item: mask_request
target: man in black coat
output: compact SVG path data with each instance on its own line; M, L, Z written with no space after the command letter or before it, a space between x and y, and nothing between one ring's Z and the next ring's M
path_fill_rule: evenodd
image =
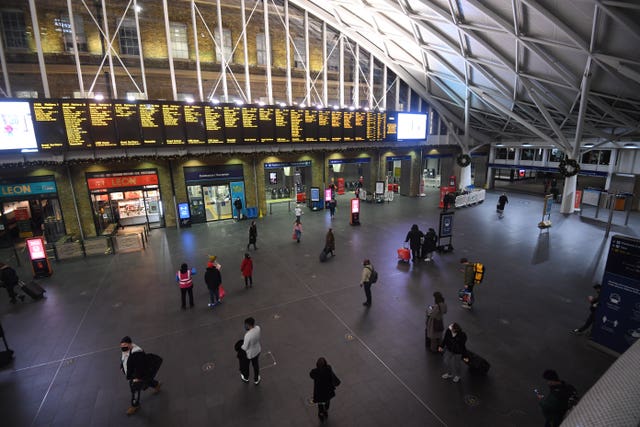
M413 224L411 228L406 237L405 242L409 242L410 248L412 252L412 259L414 263L418 261L420 257L420 250L424 234L421 232L416 224Z
M6 264L0 262L0 280L6 289L10 298L10 302L15 305L16 301L16 297L15 288L19 282L19 278L16 272L13 268ZM24 300L24 296L22 294L19 299Z
M207 305L212 308L213 307L221 302L219 295L219 287L222 283L221 274L220 270L213 263L209 263L206 270L204 277L205 282L209 291L210 297L210 303Z
M132 415L136 413L140 406L140 392L151 386L154 390L154 395L160 391L161 384L155 378L163 359L156 355L149 353L145 353L140 347L133 343L129 336L124 336L121 341L120 346L122 352L120 368L129 382L131 393L131 405L127 411L127 415Z

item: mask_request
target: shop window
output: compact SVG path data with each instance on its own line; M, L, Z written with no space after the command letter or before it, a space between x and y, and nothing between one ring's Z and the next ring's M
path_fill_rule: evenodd
M521 160L532 161L542 161L543 155L543 149L539 148L538 149L534 148L527 148L521 150Z
M549 162L559 162L565 158L565 153L560 150L556 148L550 150L549 155Z
M496 151L496 157L494 157L498 160L514 160L515 158L515 148L511 147L505 147L501 148L497 148Z
M256 44L257 64L262 66L267 65L267 54L265 34L264 33L260 33L256 35Z
M610 162L611 150L593 150L587 152L582 155L581 164L601 165L608 165Z
M68 14L64 14L53 21L57 31L62 33L65 50L67 52L74 53L74 48L73 37L71 25ZM77 47L79 52L88 52L87 41L82 16L74 15L74 23L76 34Z
M138 35L136 28L135 21L131 19L124 19L121 25L119 30L120 52L123 55L139 55Z
M223 28L222 30L223 36L222 34L223 40L221 44L220 37L220 32L218 28L216 28L214 33L216 59L217 62L222 62L222 52L224 52L224 58L226 63L232 63L233 60L232 55L232 45L231 32L229 29Z
M174 58L181 59L189 59L189 49L187 37L187 28L186 24L172 22L170 23L171 41L171 51Z
M27 49L28 45L24 13L23 11L13 10L4 10L0 12L3 36L5 47L8 49Z
M293 39L294 55L294 68L298 68L303 69L306 67L306 53L305 42L304 38L297 37Z

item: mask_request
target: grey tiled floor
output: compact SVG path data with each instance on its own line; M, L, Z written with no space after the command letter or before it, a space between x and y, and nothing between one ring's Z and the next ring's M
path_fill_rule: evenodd
M0 298L2 322L16 357L12 366L0 372L0 412L3 426L180 426L318 425L315 408L307 404L313 389L308 373L318 356L325 356L343 381L332 404L329 425L339 426L535 426L543 423L532 388L545 388L539 373L551 366L583 392L611 365L613 358L592 348L585 339L568 333L587 316L586 298L594 281L600 279L608 245L601 222L553 213L554 225L547 234L536 229L542 210L541 198L512 194L502 221L494 213L496 193L489 193L486 203L455 212L454 254L437 255L434 263L398 265L395 253L412 223L437 228L436 194L422 198L400 198L389 204L363 206L361 227L349 226L345 198L340 200L336 220L329 220L327 212L305 212L302 243L291 241L292 214L283 210L258 220L258 251L251 251L255 261L254 289L244 290L238 267L247 242L248 222L203 224L181 231L172 228L152 231L147 251L55 263L55 275L43 281L48 299L10 306L4 293ZM458 385L441 379L442 359L424 351L424 311L436 289L443 292L450 308L445 322L458 321L469 335L468 347L486 357L493 365L485 379L466 375ZM141 411L131 418L124 415L129 400L127 385L119 370L119 338L128 334L147 351L160 354L165 361L158 377L164 384L160 395L143 394ZM262 382L259 386L240 382L233 345L243 334L242 320L251 314L263 329ZM472 312L461 309L455 297L461 281L458 262L461 255L486 263L488 277L478 288ZM207 254L218 254L227 295L224 305L209 311L202 276ZM173 275L183 260L196 267L196 308L182 312ZM361 306L364 296L358 284L363 256L371 258L381 276L374 287L374 304L369 310ZM328 226L335 228L337 257L322 265L317 261ZM639 221L634 216L629 227L615 227L614 232L636 235ZM201 369L212 362L212 370Z

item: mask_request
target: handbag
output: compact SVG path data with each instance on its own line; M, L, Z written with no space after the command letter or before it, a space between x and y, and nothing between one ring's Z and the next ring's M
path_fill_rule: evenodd
M220 284L218 290L218 295L220 300L222 300L226 294L225 290L222 285L223 284Z
M292 240L297 240L297 234L295 230L292 235Z

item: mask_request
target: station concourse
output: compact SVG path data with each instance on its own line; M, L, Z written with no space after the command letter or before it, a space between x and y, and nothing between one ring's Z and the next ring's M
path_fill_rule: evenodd
M437 196L435 191L422 198L401 197L388 204L362 204L361 227L349 226L345 200L339 200L336 218L332 222L327 211L305 212L303 238L299 246L289 238L294 216L284 208L258 220L258 250L251 251L255 267L253 288L245 291L238 266L246 249L249 221L200 224L184 229L169 228L151 231L147 250L54 263L54 276L42 281L47 290L47 300L10 306L4 297L0 305L5 333L17 356L11 368L0 371L0 408L4 426L177 426L318 425L315 409L309 402L313 385L307 373L323 355L343 381L332 404L330 424L348 426L538 426L543 422L533 388L545 389L540 373L550 367L584 393L615 360L589 345L586 337L569 334L587 314L586 298L594 282L600 281L607 245L602 224L553 211L553 228L543 233L536 227L543 204L540 197L513 193L503 219L498 218L494 206L499 194L490 192L485 203L455 211L454 253L436 255L433 263L397 264L396 252L413 222L423 229L438 224ZM467 347L488 359L492 365L487 377L475 377L465 372L458 385L440 378L444 368L441 357L427 352L424 345L425 312L434 291L442 291L449 308L444 323L458 322L468 336ZM130 397L127 382L119 371L119 339L128 334L142 347L165 358L158 377L164 387L158 395L143 394L141 410L131 418L124 415ZM252 315L262 329L262 382L257 386L240 381L233 344L243 335L242 321ZM462 280L458 260L462 256L485 263L487 278L476 290L476 303L471 311L462 309L455 296ZM210 310L202 275L209 254L217 254L227 294L224 304ZM195 267L195 309L180 310L175 272L183 261ZM358 284L363 258L370 258L381 278L373 288L373 307L362 307L363 294ZM321 265L318 256L329 226L336 236L336 257ZM614 232L637 236L638 219L634 214L628 227L614 227ZM28 277L26 267L18 272Z

